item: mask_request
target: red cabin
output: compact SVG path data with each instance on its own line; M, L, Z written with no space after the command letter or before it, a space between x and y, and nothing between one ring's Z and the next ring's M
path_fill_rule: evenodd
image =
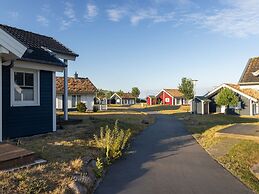
M172 105L181 105L186 104L186 99L185 99L183 94L177 89L164 89L160 91L156 97L157 104Z

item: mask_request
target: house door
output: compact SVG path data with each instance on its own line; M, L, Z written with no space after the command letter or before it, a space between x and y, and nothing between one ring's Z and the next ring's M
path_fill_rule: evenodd
M225 113L226 107L225 106L221 106L221 113Z

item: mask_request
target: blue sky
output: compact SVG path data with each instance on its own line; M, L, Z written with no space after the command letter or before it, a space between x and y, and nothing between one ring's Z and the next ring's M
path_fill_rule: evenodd
M142 97L148 94L152 94L163 88L177 87L182 77L188 77L199 80L197 84L197 93L202 94L214 87L224 82L237 83L249 57L259 56L259 0L144 0L140 1L134 0L83 0L79 1L65 0L48 0L36 1L30 0L18 1L10 0L1 2L0 13L0 23L14 26L54 37L80 55L76 61L70 63L69 72L70 76L77 70L80 76L89 77L97 87L105 89L130 91L133 86L138 86L142 91Z

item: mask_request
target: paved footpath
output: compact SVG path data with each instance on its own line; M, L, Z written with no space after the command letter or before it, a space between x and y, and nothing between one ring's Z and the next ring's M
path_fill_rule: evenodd
M95 193L98 194L114 194L118 193L125 194L239 194L254 193L211 158L184 128L181 122L170 116L159 115L155 124L146 129L132 142L131 153L124 158L117 161L112 165L104 179Z

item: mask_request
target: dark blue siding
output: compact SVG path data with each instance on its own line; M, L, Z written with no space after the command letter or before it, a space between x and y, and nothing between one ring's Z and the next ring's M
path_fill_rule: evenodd
M3 67L3 138L6 139L21 137L44 133L52 131L53 110L52 101L52 72L46 71L40 71L40 106L28 107L30 106L24 107L10 107L10 71L8 67Z

